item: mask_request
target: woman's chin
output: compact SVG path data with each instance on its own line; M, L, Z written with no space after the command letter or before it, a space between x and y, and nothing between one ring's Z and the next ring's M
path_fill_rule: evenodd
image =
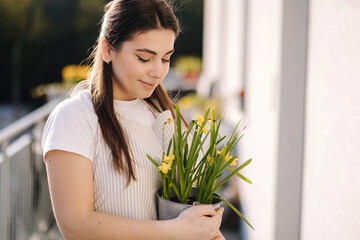
M139 94L137 98L141 98L144 99L148 98L152 96L154 91L148 91L144 92L140 94Z

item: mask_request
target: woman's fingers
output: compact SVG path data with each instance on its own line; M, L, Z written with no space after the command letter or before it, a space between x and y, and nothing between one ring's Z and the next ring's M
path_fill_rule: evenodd
M181 231L182 239L195 239L197 240L202 239L206 240L211 239L225 239L222 235L219 230L221 224L222 216L224 208L219 208L216 212L212 205L198 205L189 208L182 212L177 219L178 224L183 230Z
M217 215L217 213L214 209L213 206L209 205L197 205L191 208L197 209L196 210L198 214L198 216L209 216L211 217Z
M221 207L216 211L216 216L218 223L218 228L220 228L222 219L223 211L224 213L224 209L225 208Z

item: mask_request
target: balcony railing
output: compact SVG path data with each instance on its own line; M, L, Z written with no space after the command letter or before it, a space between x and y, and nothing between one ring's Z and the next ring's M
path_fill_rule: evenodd
M6 127L0 131L0 144L1 148L0 153L0 239L30 239L34 240L39 239L56 239L58 236L51 236L56 228L55 222L51 206L47 181L45 166L42 159L42 151L40 143L43 128L47 118L60 99L54 99L36 110Z

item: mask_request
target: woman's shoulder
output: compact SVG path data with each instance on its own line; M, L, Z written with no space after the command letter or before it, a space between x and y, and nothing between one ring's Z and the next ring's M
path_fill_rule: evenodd
M91 98L89 91L82 91L71 97L64 100L57 105L52 112L49 119L58 120L62 122L77 122L77 123L90 125L92 128L96 128L98 120L92 103Z
M81 92L70 98L65 99L59 104L55 108L47 120L43 131L42 144L45 156L46 152L56 149L76 153L84 156L93 161L93 152L98 131L97 124L97 117L93 109L90 96L87 94Z
M56 106L52 114L72 114L70 115L76 114L74 115L79 114L94 115L96 116L89 91L85 90L80 92L75 95L65 99Z

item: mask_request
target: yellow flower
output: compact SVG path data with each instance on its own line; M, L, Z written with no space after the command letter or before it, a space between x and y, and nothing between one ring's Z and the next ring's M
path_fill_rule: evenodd
M175 156L171 151L169 156L164 155L163 160L163 162L169 163L171 165L172 162L175 158Z
M170 118L168 118L167 121L168 124L171 124L172 123L172 119Z
M161 166L158 166L159 171L161 171L163 173L168 173L168 170L171 170L170 164L166 164L168 163L163 162Z
M228 155L230 154L228 152L225 157L225 161L227 161L231 159L233 157Z
M203 116L199 116L197 112L195 119L195 121L196 121L198 126L201 126L204 120L204 117Z
M235 158L230 164L231 166L235 166L237 163L235 162L239 159Z
M222 151L223 153L224 147L221 151L217 151L217 154L220 155L221 155Z
M202 129L200 130L206 134L207 134L209 130L208 127L210 126L203 126L205 127L201 128ZM199 128L195 131L199 131L200 129Z
M210 167L214 162L214 160L215 159L211 158L211 156L208 156L206 160L206 161L210 163Z
M206 134L207 134L209 130L208 127L210 126L204 126L202 129L202 131Z

